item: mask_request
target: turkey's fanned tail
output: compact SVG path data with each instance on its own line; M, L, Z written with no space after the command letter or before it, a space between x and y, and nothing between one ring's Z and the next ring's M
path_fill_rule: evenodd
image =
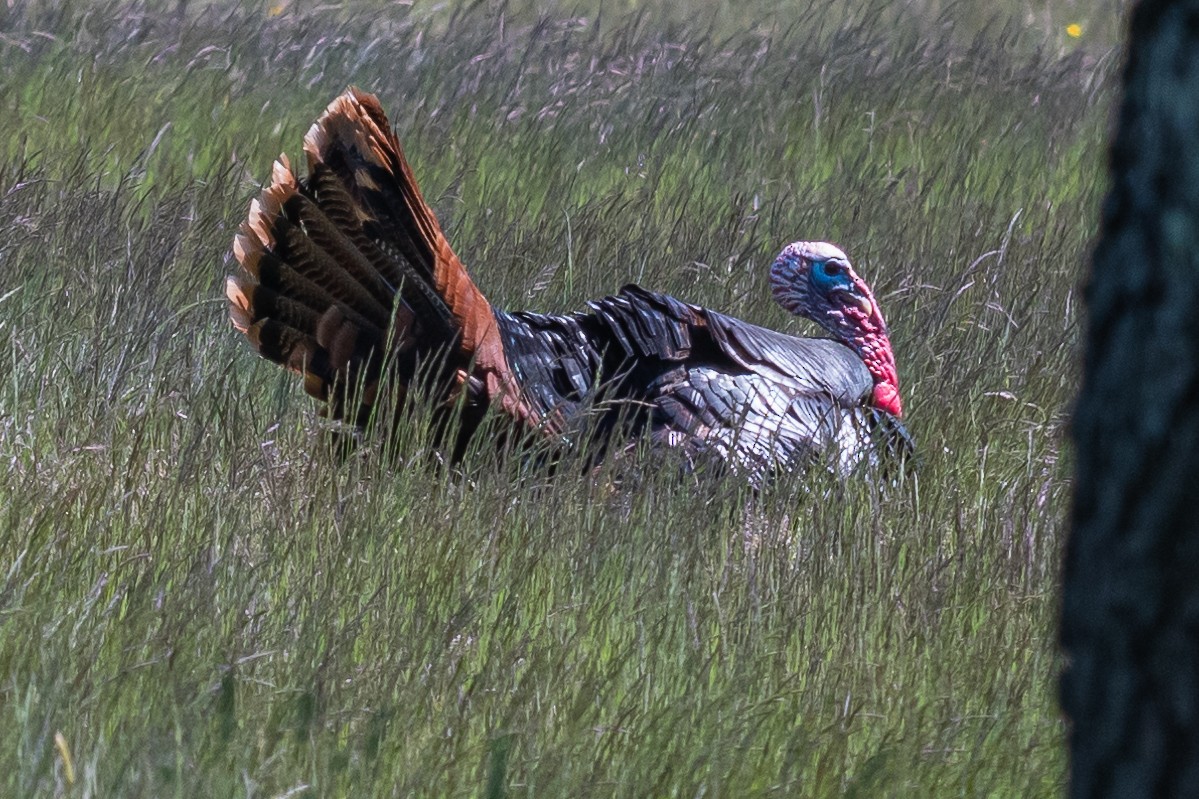
M505 359L495 315L447 241L432 210L423 199L399 144L376 98L352 88L332 102L304 138L309 176L298 180L284 155L275 163L271 183L253 203L232 248L242 271L228 278L226 289L232 322L263 356L303 375L306 392L327 402L330 416L363 425L372 415L384 369L388 365L387 383L402 395L421 368L431 369L444 384L445 399L452 400L464 389L480 407L497 400L502 409L533 426L539 419L523 402Z

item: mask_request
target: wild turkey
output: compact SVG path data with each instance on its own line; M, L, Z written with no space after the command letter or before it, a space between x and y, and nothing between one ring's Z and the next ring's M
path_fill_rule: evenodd
M841 250L828 243L795 242L783 249L770 271L774 296L787 310L815 321L832 334L834 339L792 337L631 285L572 314L509 313L493 308L466 272L423 197L376 97L351 89L333 101L304 138L309 177L298 181L284 155L275 163L271 183L253 203L232 248L242 270L226 280L232 323L262 355L302 375L306 392L327 403L326 414L361 427L371 420L383 388L395 391L401 401L420 373L457 422L457 455L490 409L509 418L521 434L571 440L586 430L620 447L647 431L654 445L682 449L690 458L715 457L759 484L770 474L821 459L842 474L885 453L905 455L912 447L902 423L897 374L887 329L874 297Z

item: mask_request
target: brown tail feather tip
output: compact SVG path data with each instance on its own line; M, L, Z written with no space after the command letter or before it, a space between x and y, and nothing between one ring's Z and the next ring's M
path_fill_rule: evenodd
M337 142L351 146L365 157L369 154L376 163L391 172L398 167L399 144L376 97L352 87L331 102L317 121L312 125L304 139L304 148L310 170L324 159L324 154Z
M234 248L235 255L243 266L249 269L245 259L247 254L253 250L263 248L270 249L274 247L275 241L272 231L274 221L282 212L283 204L299 190L297 180L291 169L286 155L281 155L274 163L272 170L272 183L260 193L259 197L252 200L248 216L241 226L241 233L235 237Z
M227 276L226 281L226 296L229 302L230 319L234 327L245 336L253 322L252 306L239 278L235 276Z
M252 201L249 213L234 238L233 247L234 256L246 274L229 276L226 281L226 292L232 325L243 334L249 336L251 327L256 322L252 298L253 285L257 282L259 265L263 251L275 246L273 231L275 218L282 212L283 203L298 191L297 180L286 157L283 153L272 167L272 183Z

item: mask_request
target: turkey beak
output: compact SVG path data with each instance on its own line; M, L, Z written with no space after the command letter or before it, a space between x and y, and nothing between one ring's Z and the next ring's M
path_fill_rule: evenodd
M861 310L865 315L869 316L873 313L874 307L872 302L869 297L861 293L855 288L846 287L836 290L839 297L848 305L853 306Z

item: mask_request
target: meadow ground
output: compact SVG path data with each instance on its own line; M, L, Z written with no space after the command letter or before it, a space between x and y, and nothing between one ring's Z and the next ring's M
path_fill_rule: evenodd
M0 794L7 796L1052 796L1065 783L1064 726L1056 707L1056 594L1070 471L1063 435L1077 378L1078 289L1104 183L1104 140L1115 84L1120 3L1025 2L992 19L991 4L820 0L789 11L758 1L646 3L402 5L0 4L0 719ZM775 328L809 330L770 303L765 269L781 245L800 237L839 241L875 288L892 327L910 425L924 458L917 475L895 491L802 476L753 498L733 479L686 480L650 461L614 476L547 475L477 450L454 475L432 466L419 424L408 430L389 461L369 447L341 463L295 380L253 355L228 326L220 290L233 233L277 152L297 154L304 130L348 83L379 93L455 246L498 306L563 311L634 280Z

